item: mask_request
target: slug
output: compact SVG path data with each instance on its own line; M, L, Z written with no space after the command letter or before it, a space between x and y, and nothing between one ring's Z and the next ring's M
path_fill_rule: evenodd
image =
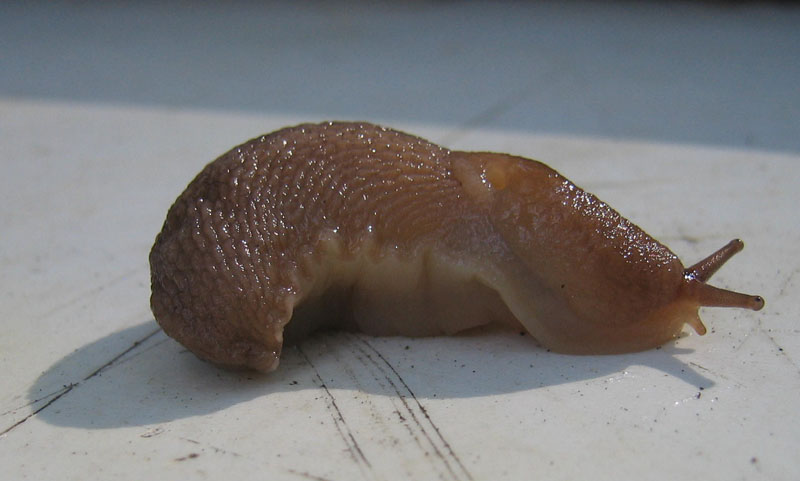
M452 151L411 135L366 123L328 123L290 127L246 142L209 163L174 202L150 252L152 313L165 332L201 358L221 365L271 371L278 366L282 346L321 328L351 329L375 335L429 336L449 334L494 322L526 330L543 346L558 352L582 354L621 353L650 349L676 338L687 323L701 336L707 331L698 315L700 305L762 309L763 298L712 287L705 281L744 245L736 239L693 266L685 269L675 254L608 206L541 162L505 154Z

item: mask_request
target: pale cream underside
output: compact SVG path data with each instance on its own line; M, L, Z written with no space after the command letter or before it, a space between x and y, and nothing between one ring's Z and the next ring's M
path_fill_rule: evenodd
M303 270L309 274L299 281L298 295L292 319L285 329L285 340L292 342L317 329L324 327L354 329L373 335L431 336L454 333L492 323L499 323L523 329L517 318L530 312L520 306L516 309L510 307L515 296L510 282L492 264L478 265L473 261L455 258L445 253L420 249L417 255L399 255L393 247L378 248L374 242L365 242L355 254L346 254L338 237L330 234L319 244L315 255L307 259Z

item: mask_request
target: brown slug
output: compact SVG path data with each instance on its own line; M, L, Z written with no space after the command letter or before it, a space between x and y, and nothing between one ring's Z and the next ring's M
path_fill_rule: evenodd
M150 254L153 314L165 331L201 358L220 364L269 371L276 369L284 341L294 342L320 327L355 329L374 335L426 336L452 333L490 323L502 323L526 330L545 347L564 353L624 353L656 347L678 336L687 323L700 335L707 331L697 314L700 305L761 309L763 298L715 288L705 283L717 269L744 246L738 239L686 270L675 254L608 206L540 162L505 154L451 151L405 133L365 123L326 123L285 128L242 144L207 165L172 205Z

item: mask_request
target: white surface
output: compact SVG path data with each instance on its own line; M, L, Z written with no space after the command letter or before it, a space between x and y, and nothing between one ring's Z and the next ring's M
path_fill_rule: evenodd
M714 277L713 284L764 295L768 306L761 312L705 309L701 314L710 331L705 337L690 335L659 350L622 356L584 357L558 355L540 350L530 338L507 330L431 339L376 338L347 334L318 336L285 353L280 370L267 376L222 371L201 362L159 331L148 308L147 252L171 202L203 164L239 141L306 118L9 100L0 100L0 200L0 315L4 327L0 342L0 465L4 479L148 478L351 479L716 479L797 479L800 475L800 419L796 416L800 389L800 337L797 304L800 231L797 215L800 157L768 153L418 125L395 125L454 147L509 151L543 160L606 201L668 245L689 265L737 236L748 246Z

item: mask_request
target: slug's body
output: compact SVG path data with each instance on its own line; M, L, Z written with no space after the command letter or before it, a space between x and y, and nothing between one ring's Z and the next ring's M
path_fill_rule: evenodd
M354 328L371 334L417 336L447 334L493 322L524 328L545 346L561 352L582 353L632 352L657 346L677 336L687 322L701 334L706 331L696 312L701 305L761 308L761 298L713 288L703 282L743 245L738 240L687 270L672 252L609 207L540 162L503 154L450 151L413 136L368 124L327 123L287 128L242 144L211 163L196 177L172 207L150 254L153 313L165 331L199 356L220 364L270 371L277 367L284 338L291 342L320 327Z

